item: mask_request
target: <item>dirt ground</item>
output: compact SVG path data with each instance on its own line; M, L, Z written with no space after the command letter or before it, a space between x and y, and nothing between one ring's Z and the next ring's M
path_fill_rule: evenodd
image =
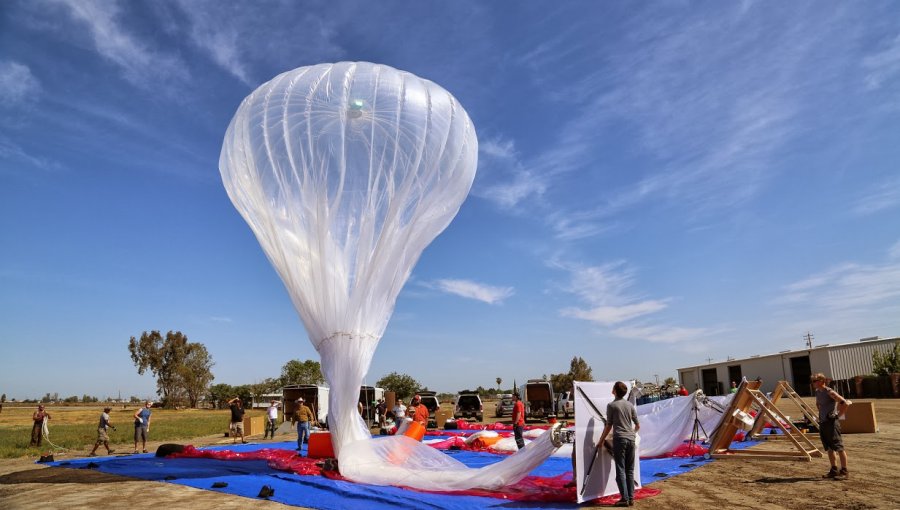
M900 488L897 483L900 464L900 400L874 400L880 432L873 434L844 435L852 478L845 481L824 480L820 477L828 470L827 457L809 462L758 460L718 460L688 473L651 484L663 492L656 497L637 501L635 506L650 509L752 509L900 509ZM108 506L136 509L166 507L172 509L214 507L218 509L247 508L251 503L246 498L165 483L144 481L90 471L48 467L34 464L34 458L0 459L0 509L68 508L72 509ZM219 436L195 439L194 445L228 444ZM252 505L258 508L287 508L279 503L257 500ZM493 414L493 407L485 404L485 414ZM652 473L643 473L645 483L652 479ZM129 445L117 445L120 451L126 451ZM772 442L754 448L771 447ZM157 447L158 443L148 444L148 449ZM818 446L819 442L816 436L812 441ZM73 458L74 454L56 459Z

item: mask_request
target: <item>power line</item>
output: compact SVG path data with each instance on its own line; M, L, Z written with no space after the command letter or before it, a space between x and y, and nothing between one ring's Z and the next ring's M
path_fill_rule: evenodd
M814 339L814 335L810 332L808 331L806 335L803 336L806 341L808 348L811 349L813 348L812 341Z

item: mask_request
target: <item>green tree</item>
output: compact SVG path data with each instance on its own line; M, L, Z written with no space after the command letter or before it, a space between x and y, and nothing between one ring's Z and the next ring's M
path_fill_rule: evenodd
M1 396L0 394L0 403L5 403L7 398L5 393L4 392Z
M398 398L407 399L420 389L420 383L407 374L400 374L396 372L392 372L377 381L375 385L383 388L387 391L391 391L395 392Z
M225 407L228 400L234 397L236 392L233 386L223 383L211 385L208 389L207 399L214 408L221 409Z
M549 379L555 393L558 393L571 390L573 386L574 381L585 382L589 382L593 381L592 370L583 358L576 356L570 361L570 368L568 372L560 374L553 374Z
M664 382L665 385L671 386L677 383L677 382L675 378L670 376L665 379Z
M161 397L164 407L173 407L177 401L185 397L195 406L196 400L213 378L210 369L213 363L203 344L189 342L188 337L179 331L175 332L168 331L164 339L159 331L143 332L139 340L131 336L128 347L132 359L140 375L148 370L157 378L157 394Z
M895 373L900 373L900 342L895 342L892 349L885 351L881 351L876 349L873 353L873 371L874 375L885 376Z
M205 393L214 377L211 370L214 363L205 346L199 343L190 343L188 347L184 360L177 370L179 384L188 398L190 407L196 408L200 399Z
M286 363L282 368L280 379L280 386L304 384L320 385L324 383L324 377L321 371L321 366L318 361L310 360L300 361L295 359Z
M274 392L280 388L279 379L267 378L265 380L249 385L250 392L254 399L258 402L262 401L263 395Z

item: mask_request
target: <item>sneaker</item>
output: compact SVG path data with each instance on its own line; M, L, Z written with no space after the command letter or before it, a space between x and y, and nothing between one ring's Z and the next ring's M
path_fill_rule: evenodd
M243 441L242 439L242 444L248 444L248 442L247 441Z
M823 478L834 478L837 476L838 472L837 468L834 466L832 466L828 473L824 475L823 474Z
M628 506L634 506L634 501L635 500L632 499L628 500Z
M87 455L90 457L96 457L97 455L96 453L92 452Z
M629 506L628 504L628 500L622 499L618 501L612 506L619 507L625 507Z
M849 471L845 468L841 468L839 472L838 473L837 477L845 480L849 478Z
M143 450L143 453L148 453L148 450Z
M112 454L117 450L111 449L109 449L108 452L108 454Z
M138 450L134 450L133 453L134 454L138 454L139 452Z

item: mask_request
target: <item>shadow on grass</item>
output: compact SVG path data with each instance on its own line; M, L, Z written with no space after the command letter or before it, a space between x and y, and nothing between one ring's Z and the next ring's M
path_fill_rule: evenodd
M89 484L140 481L140 479L99 472L91 469L73 469L58 467L50 467L46 468L37 466L35 468L6 474L0 476L0 484L7 485L30 483L78 483Z

